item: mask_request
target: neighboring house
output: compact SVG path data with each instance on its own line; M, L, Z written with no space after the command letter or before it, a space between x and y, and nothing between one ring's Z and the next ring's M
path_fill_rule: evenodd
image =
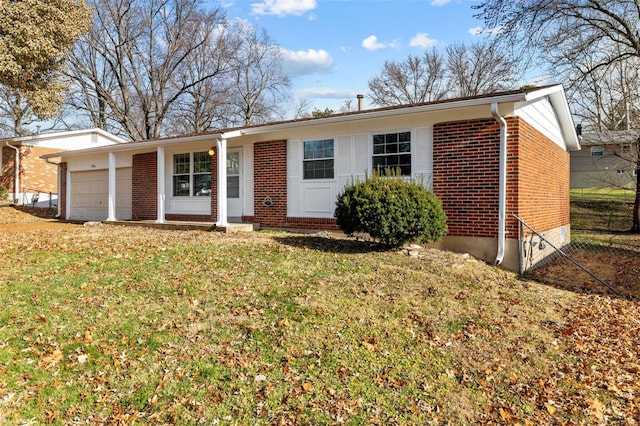
M557 85L421 104L345 113L323 118L298 120L225 130L213 133L168 138L44 155L48 159L60 156L62 177L61 217L71 220L149 220L161 223L170 220L215 222L219 227L234 221L281 229L337 229L333 214L337 197L346 184L377 167L399 167L405 175L419 178L441 198L447 216L449 233L440 246L455 251L466 252L490 262L500 263L515 271L519 265L518 223L513 214L519 216L561 247L569 241L569 150L580 149L563 88Z
M57 164L40 158L44 155L57 155L63 151L96 147L123 143L126 141L100 129L83 130L41 134L4 140L0 139L0 186L6 187L10 194L9 198L17 204L31 204L44 207L57 203L58 187L58 175Z
M640 153L638 144L639 132L635 130L621 131L594 132L582 134L581 141L582 150L571 152L571 188L618 188L635 189L636 184L638 157Z

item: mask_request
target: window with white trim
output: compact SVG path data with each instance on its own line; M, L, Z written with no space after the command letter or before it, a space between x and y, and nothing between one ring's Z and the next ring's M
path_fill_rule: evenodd
M303 141L303 148L304 152L303 157L303 179L307 180L314 179L334 179L334 139L325 139L321 140Z
M604 148L601 146L592 146L591 149L591 157L603 157L604 155Z
M399 132L397 133L375 134L373 137L373 153L372 166L373 170L379 170L380 174L384 175L387 170L395 171L396 169L400 170L401 175L406 176L411 176L411 132Z
M173 196L183 197L196 196L211 196L211 158L207 152L195 152L193 153L186 153L174 154L173 159Z

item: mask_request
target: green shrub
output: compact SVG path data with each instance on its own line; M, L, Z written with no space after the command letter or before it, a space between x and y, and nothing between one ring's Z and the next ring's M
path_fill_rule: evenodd
M0 186L0 200L4 200L8 198L8 191L6 187L2 186Z
M363 181L353 180L338 197L334 214L338 224L345 234L350 235L356 232L364 232L388 247L398 247L407 242L427 242L440 240L447 232L446 217L439 200L433 193L424 188L421 182L407 181L391 172L382 177L374 173Z

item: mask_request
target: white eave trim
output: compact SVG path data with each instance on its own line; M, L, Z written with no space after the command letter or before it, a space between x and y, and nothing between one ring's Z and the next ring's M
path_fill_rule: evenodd
M196 142L210 140L216 140L225 137L225 134L217 133L201 134L197 135L164 139L157 139L140 142L132 142L115 145L106 145L98 147L93 147L84 149L47 154L39 157L45 159L59 157L69 157L92 153L103 152L110 152L133 151L141 149L158 147L191 142Z
M90 129L86 129L70 131L58 132L44 133L20 137L11 139L12 142L17 142L21 143L28 142L36 142L67 138L73 136L97 134L107 139L112 141L116 144L125 144L127 141L117 136L98 128L94 128Z
M352 114L295 122L291 122L241 129L232 133L239 132L240 135L248 135L261 133L270 131L340 123L370 119L374 119L402 115L445 110L452 109L466 108L486 105L490 106L493 103L512 103L526 101L526 94L523 92L513 94L469 99L431 104L414 106L405 106L394 108L370 111L365 111Z

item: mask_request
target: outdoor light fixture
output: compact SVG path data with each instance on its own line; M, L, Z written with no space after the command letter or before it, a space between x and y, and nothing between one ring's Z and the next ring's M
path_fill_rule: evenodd
M211 147L208 152L208 153L210 156L214 156L215 152L214 147Z

